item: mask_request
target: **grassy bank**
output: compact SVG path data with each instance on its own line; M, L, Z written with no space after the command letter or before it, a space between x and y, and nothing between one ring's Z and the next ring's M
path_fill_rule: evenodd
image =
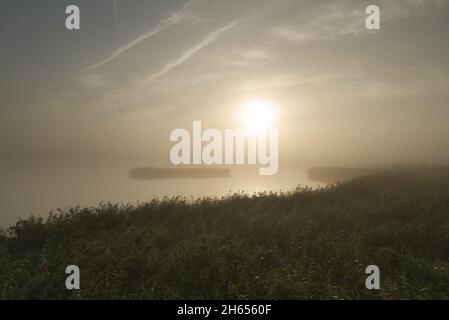
M76 208L50 216L49 220L31 218L20 222L0 237L0 298L144 298L150 299L231 298L308 298L344 299L357 298L408 299L449 298L449 172L441 168L387 172L357 179L320 190L303 189L283 194L236 195L223 199L203 199L191 204L182 199L168 199L132 206L103 205L95 208ZM371 292L365 288L365 267L371 264L379 265L381 272L381 290ZM81 272L81 290L71 291L65 289L65 267L72 264L79 265Z

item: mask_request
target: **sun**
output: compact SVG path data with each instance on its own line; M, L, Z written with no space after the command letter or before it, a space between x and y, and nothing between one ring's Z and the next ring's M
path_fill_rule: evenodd
M274 108L273 104L267 101L258 100L245 103L242 107L240 113L240 120L243 128L250 132L257 133L264 132L273 126L274 119L275 115Z

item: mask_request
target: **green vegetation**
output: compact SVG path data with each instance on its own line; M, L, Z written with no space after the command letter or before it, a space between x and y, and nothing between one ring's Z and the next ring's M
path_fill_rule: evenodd
M216 298L369 299L449 299L449 172L445 169L418 169L385 172L317 190L301 188L293 192L279 194L265 193L250 196L239 193L223 199L201 199L192 203L180 198L157 200L137 206L123 206L104 204L96 208L75 208L50 216L46 221L36 218L20 221L0 237L0 298L100 298L191 299ZM365 267L371 264L379 265L381 272L381 290L371 292L365 288ZM81 272L81 290L65 290L65 267L71 264L79 265Z

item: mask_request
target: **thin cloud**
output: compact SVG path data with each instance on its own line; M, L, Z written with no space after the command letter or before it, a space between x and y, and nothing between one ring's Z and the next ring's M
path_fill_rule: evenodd
M114 16L115 24L119 23L118 22L118 13L117 4L117 0L114 0L113 2L113 6Z
M280 26L274 28L274 34L291 42L303 42L323 40L333 40L343 38L352 38L360 36L367 32L364 25L365 13L361 10L359 6L349 7L340 4L324 5L318 15L312 18L307 22L294 26Z
M184 52L181 56L167 64L163 68L147 77L147 79L141 84L144 86L158 78L163 76L173 69L177 67L187 60L203 48L209 45L215 41L221 34L235 27L242 20L235 20L227 25L210 33L201 41L195 45Z
M92 74L88 74L81 76L80 81L81 85L86 88L89 89L94 89L104 87L106 84L103 74L94 73Z
M189 0L185 5L171 16L170 17L160 21L154 28L147 32L139 36L139 37L125 45L120 47L109 56L106 58L90 66L83 69L82 72L90 71L99 67L109 62L118 57L125 52L141 42L146 39L154 36L161 32L167 28L178 23L189 14L189 10L192 5L203 0ZM116 7L113 9L116 10ZM113 12L116 14L116 11Z

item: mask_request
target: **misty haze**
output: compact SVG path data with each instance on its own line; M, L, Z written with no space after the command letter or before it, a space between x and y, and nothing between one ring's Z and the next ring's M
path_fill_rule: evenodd
M31 1L1 1L0 12L0 299L449 299L449 18L449 0L316 1L312 0L164 0ZM67 265L77 266L82 274L80 288L65 287ZM370 288L367 270L379 270L381 281Z

